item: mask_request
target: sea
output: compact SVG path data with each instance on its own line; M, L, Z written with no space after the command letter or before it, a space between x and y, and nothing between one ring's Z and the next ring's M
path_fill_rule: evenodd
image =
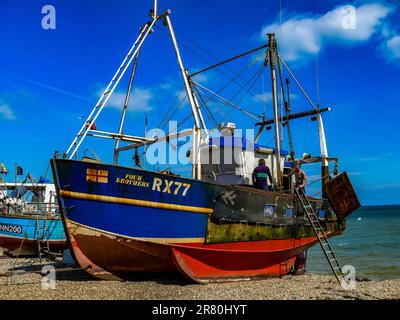
M371 280L377 280L400 279L400 205L388 205L386 206L365 206L352 213L347 222L346 229L343 234L330 239L330 242L342 267L346 265L354 266L357 277L367 278ZM308 250L307 261L307 272L319 274L330 274L331 270L319 244Z

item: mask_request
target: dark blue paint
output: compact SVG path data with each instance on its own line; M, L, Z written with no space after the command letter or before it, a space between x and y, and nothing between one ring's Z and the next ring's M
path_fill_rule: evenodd
M208 216L205 214L151 208L94 201L66 198L65 197L64 202L67 207L71 207L67 215L68 219L90 227L126 236L133 237L168 238L184 238L205 237L206 231Z

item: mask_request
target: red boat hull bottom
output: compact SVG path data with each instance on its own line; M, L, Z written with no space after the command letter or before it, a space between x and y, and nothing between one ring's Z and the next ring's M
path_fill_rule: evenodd
M0 236L0 247L4 248L7 255L14 256L32 256L38 254L38 242L35 240L16 238L12 237ZM62 252L67 246L67 241L49 241L49 246L50 252ZM42 242L40 247L47 249L47 242Z
M72 255L79 266L95 277L107 280L120 280L130 278L133 273L142 272L166 272L177 271L170 257L170 250L168 246L139 241L123 237L112 235L79 225L67 220L67 237L69 238Z
M78 264L93 276L104 279L130 279L134 273L143 272L173 272L179 271L191 280L202 283L241 280L248 280L286 275L302 267L304 262L300 258L302 253L317 242L316 237L248 242L242 242L218 244L190 243L162 243L158 243L128 238L93 229L67 220L67 235L70 241L73 256Z
M277 277L296 272L303 265L300 254L304 251L303 247L298 247L293 250L287 250L271 252L267 251L263 252L235 251L209 250L208 249L172 247L174 261L179 270L188 277L193 280L200 283L234 281L235 280L251 280L272 277Z

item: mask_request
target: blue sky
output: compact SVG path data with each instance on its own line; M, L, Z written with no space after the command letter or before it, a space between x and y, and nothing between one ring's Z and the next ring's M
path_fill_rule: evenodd
M292 1L286 0L210 1L180 1L160 1L160 8L172 8L171 18L176 29L185 65L191 70L196 70L216 61L248 50L265 43L265 33L271 31L277 33L281 54L314 100L316 99L316 51L318 55L320 98L321 107L331 106L332 111L324 115L329 154L340 158L340 169L348 171L362 203L366 205L400 203L400 148L398 128L400 91L400 10L396 1ZM147 21L152 1L104 0L94 1L70 1L1 0L0 25L2 45L0 52L0 126L2 134L0 157L10 171L9 179L13 179L13 167L16 162L36 178L45 173L50 158L56 150L65 151L82 123L79 118L88 114L96 101L101 90L106 86L137 35L139 27ZM175 57L165 27L159 24L142 49L135 88L127 120L126 132L139 135L143 132L145 112L149 113L149 127L156 127L177 93L182 89ZM316 121L294 121L292 127L296 152L318 154L319 150ZM116 130L127 81L124 80L97 123L99 130ZM246 96L240 105L256 113L271 113L270 86L267 69L255 85L254 93L265 91L262 101ZM221 72L212 71L196 79L216 92L227 80ZM41 26L43 5L52 4L56 9L56 30L44 30ZM355 28L345 28L341 25L344 5L353 5L356 9ZM311 109L298 90L292 85L292 108L295 112ZM233 111L229 119L241 127L251 127L255 121ZM104 147L88 140L102 158L110 161L112 144L106 142ZM237 72L258 55L254 54L229 66ZM190 111L186 105L177 111L177 120L184 118ZM264 144L272 144L271 130L261 138ZM309 175L318 174L318 168L310 169ZM225 91L227 98L235 91ZM216 119L219 113L214 109Z

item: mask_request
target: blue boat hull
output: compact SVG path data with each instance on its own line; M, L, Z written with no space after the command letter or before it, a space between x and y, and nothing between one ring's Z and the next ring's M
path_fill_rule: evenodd
M40 239L41 247L47 247L47 242L51 252L59 252L63 250L67 247L67 242L62 221L60 217L48 217L45 219L42 217L12 214L6 215L2 214L0 217L0 247L4 248L10 255L33 255L38 253L38 243Z
M317 242L310 225L305 225L305 218L292 216L297 207L293 195L256 190L248 186L227 186L137 169L90 162L60 159L52 159L51 164L61 212L72 254L78 264L94 276L105 279L127 278L134 272L156 272L179 271L195 281L217 281L221 279L254 278L287 274L303 263L298 260L301 253ZM327 235L332 236L341 232L344 228L335 221L327 223ZM275 213L272 218L269 214L272 209ZM315 207L318 200L312 200Z
M203 242L206 235L209 214L213 212L213 200L223 189L216 186L212 187L203 183L173 176L169 177L161 174L138 170L133 171L129 168L91 164L75 161L66 161L61 163L63 167L58 173L57 177L62 208L66 211L66 217L75 223L110 233L134 238L149 239L158 242Z

